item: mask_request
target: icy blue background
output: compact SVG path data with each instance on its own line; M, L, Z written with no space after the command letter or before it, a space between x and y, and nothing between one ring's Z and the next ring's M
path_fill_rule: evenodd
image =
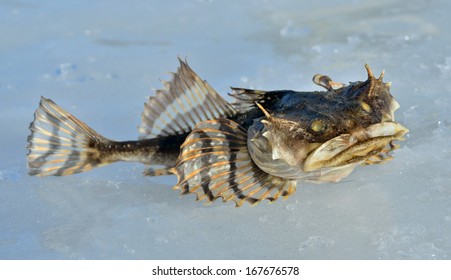
M349 1L339 0L310 3L302 1L28 1L4 0L0 5L0 259L278 259L449 259L451 255L451 83L451 34L449 13L451 6L450 1ZM25 157L28 128L41 95L50 98L106 136L117 140L136 139L143 104L154 88L162 87L158 78L168 79L167 71L176 71L178 55L186 57L194 70L222 94L229 92L229 85L265 89L320 90L310 80L315 73L327 74L335 80L345 82L366 79L362 61L369 63L375 73L386 70L385 81L393 81L392 92L401 105L396 119L411 130L394 160L385 165L359 168L341 183L319 185L299 183L297 192L287 201L235 209L232 204L215 203L209 207L195 201L193 196L181 197L170 187L176 183L176 177L147 178L140 176L144 166L137 164L117 164L76 176L44 178L28 177Z

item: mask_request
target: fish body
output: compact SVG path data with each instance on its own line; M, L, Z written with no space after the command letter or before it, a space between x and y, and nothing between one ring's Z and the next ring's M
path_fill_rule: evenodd
M287 198L296 190L296 181L323 182L335 182L347 176L359 165L381 163L391 159L390 152L398 147L393 141L402 140L408 130L394 120L394 112L400 106L390 93L390 83L382 82L383 72L379 78L375 78L369 67L365 65L369 78L363 82L354 82L347 85L333 81L325 75L315 75L313 81L327 90L316 92L300 92L288 90L268 91L232 88L231 96L235 98L235 103L228 103L204 80L199 77L185 62L180 60L180 67L156 94L147 100L139 129L139 139L135 141L113 141L102 136L49 99L42 97L40 105L30 126L28 165L30 175L46 176L51 175L58 176L75 174L118 161L134 161L149 165L164 166L158 169L147 168L143 173L150 176L176 174L178 178L177 188L183 194L194 193L199 200L213 201L220 197L224 202L233 200L238 207L246 201L254 205L264 199L274 201L281 197Z

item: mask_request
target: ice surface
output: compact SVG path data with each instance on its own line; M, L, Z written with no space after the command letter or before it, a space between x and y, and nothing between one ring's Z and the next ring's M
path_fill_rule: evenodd
M10 1L0 3L0 222L0 258L7 259L364 259L451 259L451 55L450 2L414 0L407 5L404 1L323 1L319 4L306 1L151 1ZM393 81L392 92L401 105L396 116L398 121L412 130L389 164L359 168L342 182L335 184L299 184L297 193L286 201L236 209L231 204L216 203L208 207L195 201L193 196L181 197L170 187L177 182L175 177L145 178L140 175L144 167L137 164L117 164L74 176L46 178L28 177L25 157L28 128L41 95L51 98L105 136L119 140L136 139L143 103L153 88L160 88L159 78L168 79L167 72L177 70L177 55L187 58L194 70L224 95L234 86L270 89L321 90L310 81L315 73L327 74L336 80L345 82L366 79L362 61L369 63L375 73L386 70L385 81Z

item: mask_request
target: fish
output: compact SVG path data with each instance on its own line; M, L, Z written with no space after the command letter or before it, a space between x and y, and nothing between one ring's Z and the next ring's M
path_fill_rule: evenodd
M173 188L183 194L195 194L196 200L211 203L220 197L223 202L233 201L238 208L246 202L255 205L264 200L274 202L280 198L287 199L296 191L298 182L320 183L327 182L337 182L346 177L358 166L384 163L393 158L392 151L400 147L397 141L402 141L409 130L395 120L395 111L401 106L390 93L391 83L383 82L384 70L377 79L369 66L365 64L367 79L346 84L334 81L326 75L316 74L312 81L326 90L309 92L288 90L261 90L231 87L232 102L227 101L189 67L187 61L179 58L180 65L169 81L163 81L164 88L158 90L145 102L140 124L138 140L117 141L106 138L48 98L42 97L29 128L27 162L30 176L65 176L84 172L119 161L139 162L147 166L142 175L151 176L176 175L178 182Z

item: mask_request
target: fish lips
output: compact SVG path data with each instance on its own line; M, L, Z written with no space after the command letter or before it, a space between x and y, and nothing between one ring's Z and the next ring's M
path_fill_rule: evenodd
M404 140L403 137L409 130L397 122L382 122L368 127L350 134L342 134L324 143L309 154L304 162L303 168L304 172L308 172L322 168L343 166L344 165L359 162L363 162L369 158L376 156L388 145L392 146L392 141L397 140ZM394 145L389 151L396 148Z

